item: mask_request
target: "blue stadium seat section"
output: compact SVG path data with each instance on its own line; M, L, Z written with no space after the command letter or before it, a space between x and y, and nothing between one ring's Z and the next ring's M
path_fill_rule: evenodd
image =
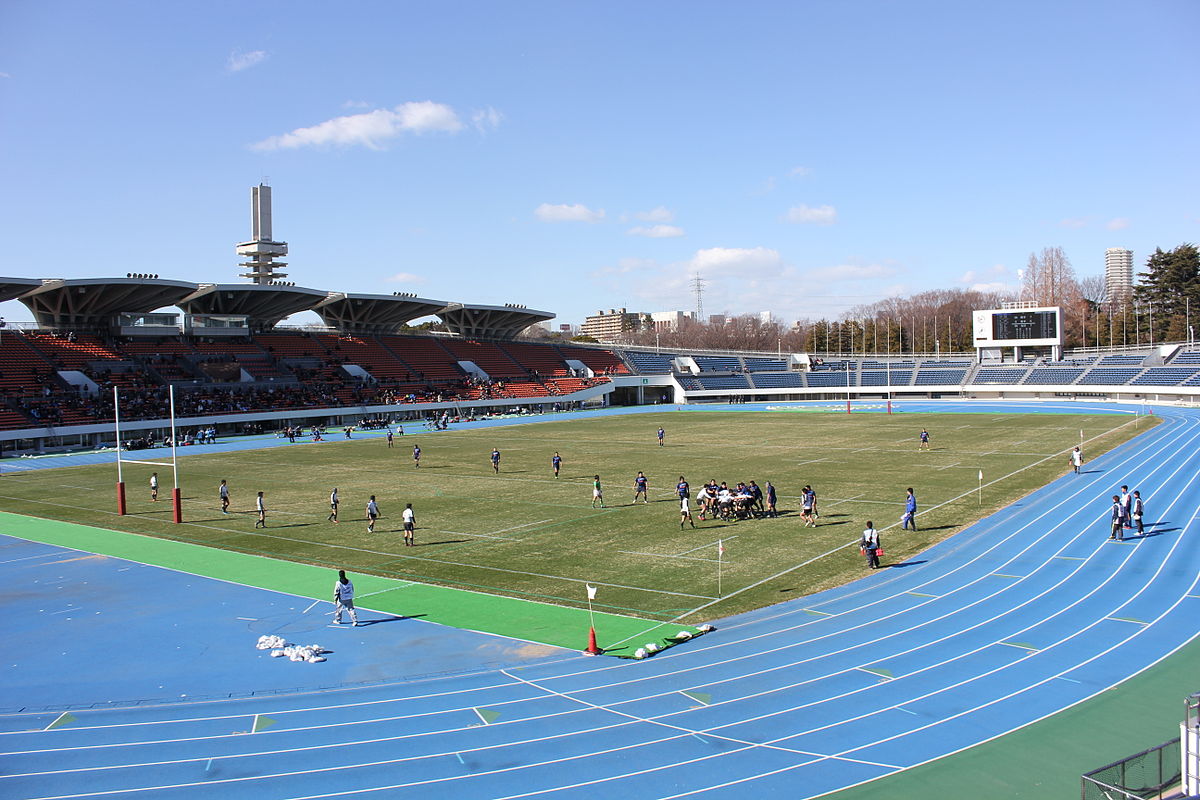
M703 390L742 390L750 388L749 382L746 376L742 375L716 375L710 376L702 374L697 378Z
M784 359L773 359L746 357L742 359L748 372L782 372L788 370L788 361Z
M1083 367L1073 368L1041 367L1032 370L1024 381L1024 385L1066 385L1074 383L1087 369Z
M805 386L803 373L797 372L777 372L771 373L761 372L750 375L755 388L765 389L782 388L801 388Z
M955 385L963 383L967 372L967 369L927 369L922 366L916 377L915 385L919 386L926 385Z
M1119 385L1129 383L1142 371L1142 367L1102 367L1098 366L1093 368L1079 379L1078 385Z
M913 369L893 369L889 370L864 370L861 374L861 386L885 386L889 385L896 386L910 385L913 373Z
M1200 351L1181 351L1170 361L1171 365L1196 365L1200 366Z
M1197 367L1175 367L1156 367L1148 369L1132 381L1130 385L1150 385L1169 386L1178 385L1187 379L1198 374Z
M1027 368L995 368L981 367L972 380L972 384L1018 384L1025 378L1029 371Z
M1144 354L1115 354L1102 357L1095 365L1099 367L1141 365L1146 357Z
M675 354L655 353L627 350L625 356L638 372L644 374L670 374L673 368L672 363L677 356Z
M707 372L740 372L744 370L740 358L728 356L723 357L713 356L695 356L694 359L701 370Z

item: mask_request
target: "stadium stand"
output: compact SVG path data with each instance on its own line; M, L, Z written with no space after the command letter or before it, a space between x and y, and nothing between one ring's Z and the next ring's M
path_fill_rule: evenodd
M1023 383L1027 385L1066 385L1074 383L1086 370L1082 367L1078 368L1042 367L1031 370Z
M1005 368L981 367L971 380L971 384L1019 384L1025 378L1029 371L1025 368Z
M1086 372L1078 381L1078 385L1117 385L1129 383L1142 371L1142 367L1103 367L1097 366Z
M565 358L582 362L595 373L601 375L617 375L632 374L630 370L617 354L612 351L581 347L572 345L559 345L557 348Z
M701 370L705 372L742 372L744 369L740 358L727 356L695 356L694 359Z
M528 344L523 342L509 341L500 345L504 352L514 361L520 364L531 374L549 378L568 377L570 372L561 353L554 346Z
M639 374L670 374L673 370L672 362L678 355L672 354L627 350L625 356Z
M1102 357L1096 362L1096 366L1101 367L1133 365L1140 365L1144 362L1145 354L1115 354Z
M765 389L788 388L801 388L805 386L804 373L796 372L755 372L749 376L755 388Z
M910 369L872 370L864 370L861 374L860 386L905 386L911 383L914 370Z
M917 372L914 385L957 385L963 383L967 374L967 369L925 369L923 365Z
M1171 386L1180 384L1185 380L1198 374L1197 367L1175 367L1155 367L1146 369L1141 375L1130 381L1130 385L1150 385Z
M742 390L750 388L748 380L745 375L706 375L702 374L697 377L702 389L707 390Z
M1180 350L1170 361L1170 365L1200 365L1200 351L1188 351Z
M493 378L526 378L530 376L525 368L516 362L495 343L489 342L446 338L440 342L452 355L456 361L471 361Z
M788 362L783 359L773 359L765 358L743 357L743 361L748 372L781 372L788 370Z

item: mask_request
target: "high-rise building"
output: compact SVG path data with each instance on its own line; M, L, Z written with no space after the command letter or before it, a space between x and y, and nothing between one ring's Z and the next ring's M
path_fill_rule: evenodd
M602 343L610 343L619 342L626 333L638 331L645 325L650 324L648 315L635 312L628 312L624 307L619 310L611 309L606 313L602 309L595 315L588 316L580 327L580 334L592 336Z
M1131 302L1133 291L1133 252L1127 249L1119 248L1107 248L1105 256L1105 302L1121 307Z

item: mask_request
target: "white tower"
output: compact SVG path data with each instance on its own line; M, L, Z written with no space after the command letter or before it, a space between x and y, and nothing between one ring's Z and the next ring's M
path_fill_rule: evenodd
M286 256L288 252L287 243L274 241L272 237L272 220L271 187L265 184L251 188L251 214L252 240L237 244L236 251L238 255L250 259L238 265L248 268L248 272L240 274L257 284L270 284L273 280L287 277L287 273L276 273L275 269L287 266L286 262L275 262L274 258Z
M1127 249L1119 248L1107 248L1105 255L1105 301L1117 307L1128 305L1132 299L1133 265L1133 252Z

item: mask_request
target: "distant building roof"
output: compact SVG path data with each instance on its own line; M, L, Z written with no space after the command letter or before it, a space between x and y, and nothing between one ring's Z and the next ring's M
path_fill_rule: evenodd
M116 326L116 316L121 313L147 313L166 306L174 305L196 290L197 284L189 282L159 279L155 276L131 276L124 278L55 279L43 281L40 286L20 296L19 300L29 308L39 328L99 328Z
M178 305L190 314L204 314L246 316L251 330L266 330L291 314L312 309L329 296L327 291L298 287L286 284L201 284L199 289L179 301Z
M506 339L512 338L529 326L555 318L553 313L529 309L519 305L490 306L486 305L466 305L452 302L436 312L446 325L448 331L466 337L480 337Z
M445 301L432 300L401 293L388 295L342 293L332 293L314 309L329 326L350 333L390 333L412 320L434 314L446 306Z

